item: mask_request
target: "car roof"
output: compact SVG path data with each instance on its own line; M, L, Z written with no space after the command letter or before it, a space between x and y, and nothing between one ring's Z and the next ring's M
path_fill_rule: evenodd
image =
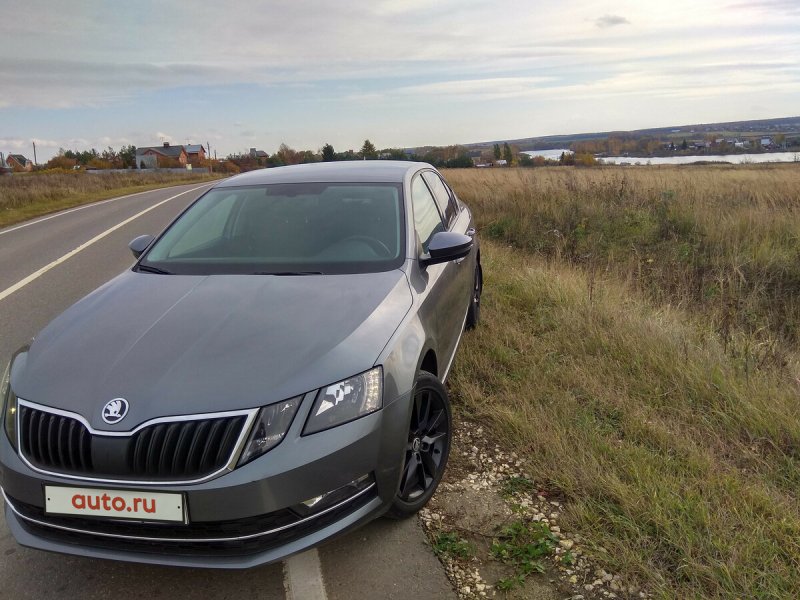
M348 161L313 163L271 168L266 168L248 172L226 179L214 187L313 182L367 182L402 183L408 172L433 167L427 163L403 161L374 160L370 161Z

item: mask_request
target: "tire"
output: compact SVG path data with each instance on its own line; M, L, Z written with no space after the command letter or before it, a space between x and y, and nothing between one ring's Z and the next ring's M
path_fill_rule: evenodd
M475 273L472 296L465 323L465 329L473 329L478 325L480 318L480 307L483 283L482 270L480 263L477 263Z
M403 519L416 514L431 498L443 476L449 455L452 433L452 413L446 388L433 374L420 370L413 392L413 402L406 446L404 450L402 472L395 497L386 517L394 519Z

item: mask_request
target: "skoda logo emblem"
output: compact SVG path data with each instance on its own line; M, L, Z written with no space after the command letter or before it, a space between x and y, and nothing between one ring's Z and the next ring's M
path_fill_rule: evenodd
M109 424L115 424L122 420L126 416L129 409L129 403L123 398L115 398L104 405L102 413L102 417L105 422Z

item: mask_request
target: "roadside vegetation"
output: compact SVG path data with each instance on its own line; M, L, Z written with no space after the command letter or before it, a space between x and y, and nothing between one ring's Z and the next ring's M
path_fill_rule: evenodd
M218 175L166 172L143 173L134 171L127 173L88 173L81 171L41 171L31 173L0 177L0 227L8 225L51 212L112 197L174 185L197 183L217 179Z
M800 597L800 370L796 350L800 321L800 169L795 165L736 167L620 168L452 171L446 174L454 189L475 211L481 234L485 281L482 326L466 336L450 381L456 407L467 418L482 422L520 456L537 482L566 498L561 525L581 534L597 562L659 597L750 598Z

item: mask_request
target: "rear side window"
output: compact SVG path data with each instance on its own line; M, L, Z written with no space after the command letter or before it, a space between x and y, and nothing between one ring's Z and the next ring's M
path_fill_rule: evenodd
M450 191L437 174L432 172L424 172L423 176L433 194L440 211L444 215L447 226L449 228L456 216L456 209L455 204L452 200Z
M427 253L430 241L434 234L446 229L443 223L435 201L430 191L421 177L417 176L412 183L412 202L414 217L415 228L419 239L422 245L423 251Z

